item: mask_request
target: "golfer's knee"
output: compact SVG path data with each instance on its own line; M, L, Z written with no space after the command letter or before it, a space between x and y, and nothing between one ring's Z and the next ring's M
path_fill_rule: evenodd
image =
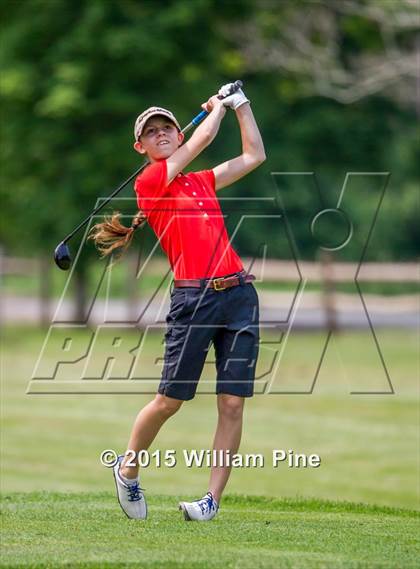
M154 403L155 407L159 414L166 418L171 416L176 413L181 406L184 401L164 396L166 395L157 394L155 398Z
M232 395L224 394L218 395L218 408L219 416L232 421L236 421L241 419L243 414L244 403L244 399L240 397Z

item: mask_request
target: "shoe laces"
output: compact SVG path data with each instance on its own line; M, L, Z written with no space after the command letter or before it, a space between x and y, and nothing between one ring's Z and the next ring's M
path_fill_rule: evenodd
M142 490L139 485L137 481L135 483L127 485L128 501L132 502L139 501L141 500L140 491Z
M211 492L208 492L205 497L198 501L198 504L201 510L203 515L217 509L216 503Z

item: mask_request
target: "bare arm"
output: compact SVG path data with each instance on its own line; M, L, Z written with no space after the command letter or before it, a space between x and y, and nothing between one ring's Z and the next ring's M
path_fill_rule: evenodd
M263 142L257 125L249 103L244 103L235 111L237 116L240 128L242 143L242 155L216 166L213 170L216 181L216 191L235 182L259 166L266 158Z
M226 113L226 109L217 96L213 96L202 107L211 112L197 128L194 133L188 141L177 149L167 160L167 168L168 184L173 180L180 171L184 168L212 142L216 135L219 129L221 121Z

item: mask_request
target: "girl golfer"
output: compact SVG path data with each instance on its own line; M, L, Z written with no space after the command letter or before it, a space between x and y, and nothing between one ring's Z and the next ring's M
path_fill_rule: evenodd
M187 401L193 399L209 347L213 343L216 356L218 421L213 443L213 450L238 452L241 436L244 399L252 396L259 341L259 306L257 293L252 283L255 277L246 273L239 257L230 244L216 192L248 174L265 160L264 146L248 100L240 89L222 100L213 95L202 107L210 113L186 143L177 120L170 111L157 107L149 108L137 118L134 129L136 151L147 156L151 162L135 181L139 210L130 229L120 224L118 213L95 226L91 235L102 252L107 254L117 247L127 247L131 241L134 229L147 221L155 233L170 263L174 276L170 310L166 318L164 366L158 392L153 400L140 411L135 420L127 448L137 456L138 452L149 448L164 423ZM228 107L236 112L242 138L242 154L209 170L184 173L184 169L213 141ZM147 515L146 501L138 479L138 463L126 454L118 458L114 473L119 503L129 518L145 519ZM209 521L216 515L222 495L230 474L230 467L217 465L212 468L207 493L200 500L179 503L186 520ZM221 88L219 95L225 96L229 91L230 84Z

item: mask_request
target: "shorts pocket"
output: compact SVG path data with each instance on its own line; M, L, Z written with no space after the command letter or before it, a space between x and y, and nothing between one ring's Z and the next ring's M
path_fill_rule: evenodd
M247 285L249 297L252 301L253 305L258 305L259 303L259 299L258 294L253 284L251 283L247 283Z
M186 305L187 299L186 292L182 289L175 289L171 294L171 298L170 309L168 314L166 318L166 323L170 324L176 321L182 314Z
M186 294L185 290L184 290L180 288L176 288L171 294L171 303L170 310L176 310L179 305L185 303Z

